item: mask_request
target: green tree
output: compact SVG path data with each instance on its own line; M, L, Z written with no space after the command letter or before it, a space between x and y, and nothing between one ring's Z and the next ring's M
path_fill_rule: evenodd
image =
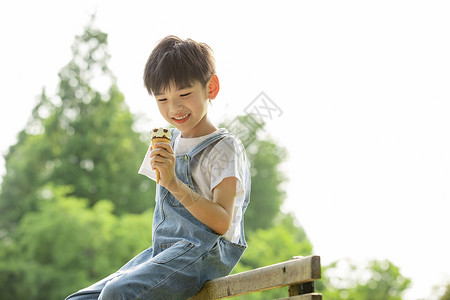
M133 256L148 247L151 243L151 210L138 215L124 214L119 217L113 214L113 204L106 200L99 201L91 208L87 207L88 200L67 196L71 191L71 187L60 187L56 188L48 186L39 191L38 202L38 209L34 212L27 213L21 220L16 232L16 239L12 241L2 239L0 243L0 299L61 299L81 288L89 285L115 271Z
M25 213L36 210L35 191L50 182L56 185L69 185L73 187L71 195L87 199L90 206L104 198L113 201L117 213L131 212L135 213L143 211L154 204L149 195L153 195L155 188L153 183L137 173L141 161L149 143L142 142L142 135L132 130L135 120L124 101L124 97L118 90L115 79L107 65L110 56L107 49L107 35L95 28L92 19L82 35L76 37L72 47L73 59L59 73L60 82L57 97L49 98L44 90L28 124L24 130L19 133L17 144L11 147L5 158L6 174L3 178L0 195L0 209L2 213L0 220L0 230L5 234L11 230Z
M365 266L358 265L350 260L343 260L335 262L324 268L323 275L324 279L317 286L319 291L323 293L324 298L332 300L335 299L361 300L401 300L403 292L410 286L411 280L401 275L399 268L388 260L372 260Z

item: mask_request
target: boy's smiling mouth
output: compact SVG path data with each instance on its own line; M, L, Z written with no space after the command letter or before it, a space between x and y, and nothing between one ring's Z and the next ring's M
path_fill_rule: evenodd
M175 117L172 117L173 120L178 124L182 124L188 120L191 114L189 113L190 114L183 115L179 115Z

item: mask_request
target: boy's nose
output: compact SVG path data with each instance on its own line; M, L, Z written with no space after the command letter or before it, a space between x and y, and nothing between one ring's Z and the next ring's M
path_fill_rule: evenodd
M182 100L179 98L177 97L171 101L171 107L170 107L173 112L179 111L182 107Z

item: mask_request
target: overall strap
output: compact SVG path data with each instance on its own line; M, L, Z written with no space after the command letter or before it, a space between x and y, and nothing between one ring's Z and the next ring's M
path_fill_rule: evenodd
M174 147L174 143L176 138L179 133L180 135L180 131L175 128L172 128L170 129L172 133L171 146L173 149Z
M212 136L200 143L191 150L188 154L188 156L192 158L193 157L200 152L210 145L224 138L225 137L230 135L230 133L229 132L225 130L226 131L222 131Z

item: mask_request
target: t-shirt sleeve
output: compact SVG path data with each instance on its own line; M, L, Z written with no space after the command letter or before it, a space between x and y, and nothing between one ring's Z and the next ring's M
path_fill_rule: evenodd
M150 151L151 146L150 144L140 168L138 172L139 174L144 175L153 180L156 181L156 172L153 170L152 169L150 163L150 155L151 149Z
M247 161L244 148L241 142L233 136L223 139L214 146L210 153L211 165L210 164L211 172L211 184L210 189L211 191L224 179L228 177L237 177L236 195L239 196L245 193L245 172Z

